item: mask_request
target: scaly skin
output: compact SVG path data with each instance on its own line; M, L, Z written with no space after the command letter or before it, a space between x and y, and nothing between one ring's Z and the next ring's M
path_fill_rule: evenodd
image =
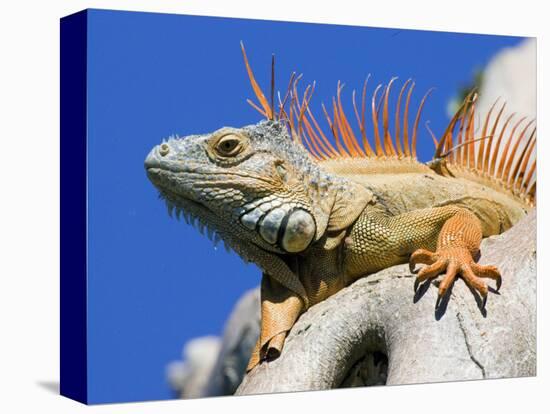
M445 274L439 288L440 295L444 295L458 274L485 299L489 290L481 278L495 279L500 288L500 275L495 267L475 264L482 237L500 233L522 218L529 208L511 195L466 178L441 176L419 162L394 158L315 161L303 147L290 139L286 127L276 121L263 121L258 124L240 128L224 128L211 134L170 139L152 150L145 163L149 178L165 197L170 208L207 227L215 238L220 237L245 260L254 262L264 271L261 288L262 304L261 334L249 364L249 370L264 359L277 357L282 350L285 337L299 316L309 307L327 298L358 278L399 263L426 264L417 276L419 282Z

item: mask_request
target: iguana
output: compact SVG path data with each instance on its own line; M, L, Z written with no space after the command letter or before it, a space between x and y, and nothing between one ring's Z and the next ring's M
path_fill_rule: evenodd
M332 115L322 106L333 140L328 139L313 115L309 105L315 84L307 87L300 98L297 88L299 78L292 74L285 96L274 105L273 67L270 103L255 80L243 46L242 51L248 75L259 104L249 101L266 119L256 124L238 128L224 127L212 133L170 138L152 149L145 162L148 177L159 190L170 210L207 230L214 240L221 239L245 260L256 263L263 271L261 287L261 333L248 365L248 371L265 359L276 358L282 351L286 335L302 312L358 279L387 267L409 261L412 272L417 264L426 264L418 273L415 285L444 275L439 285L439 301L459 275L485 303L489 290L483 278L494 279L498 291L502 282L497 267L477 265L481 238L501 233L518 221L535 205L536 179L536 127L524 118L515 121L512 114L503 121L504 104L495 112L496 103L486 115L478 139L473 136L477 130L476 91L468 95L436 144L435 155L429 163L421 163L416 158L417 129L426 94L420 104L412 128L408 124L410 99L415 83L407 80L400 90L395 110L393 134L390 133L389 98L395 77L384 87L378 86L373 93L371 109L373 140L367 137L365 124L367 78L363 87L360 110L353 95L354 114L358 122L359 135L354 132L342 105L340 83L332 103Z

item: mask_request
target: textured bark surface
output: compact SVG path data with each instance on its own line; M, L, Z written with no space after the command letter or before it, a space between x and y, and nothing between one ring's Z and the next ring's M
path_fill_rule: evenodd
M480 299L459 278L448 295L436 309L437 282L423 284L414 294L414 277L406 265L396 266L361 279L328 299L314 306L301 316L287 338L283 352L277 360L262 363L246 376L235 393L242 395L262 393L327 389L345 386L380 384L403 384L505 377L532 376L536 374L536 212L532 211L526 218L502 235L486 239L482 243L480 263L497 265L504 277L500 293L490 291L486 307L482 308Z

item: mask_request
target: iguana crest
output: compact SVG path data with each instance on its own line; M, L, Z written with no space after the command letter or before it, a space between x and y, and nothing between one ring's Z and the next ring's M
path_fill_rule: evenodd
M250 82L259 104L247 99L249 104L268 119L278 120L286 125L293 140L303 146L324 169L341 175L420 172L417 157L418 128L424 104L432 89L424 95L416 112L411 130L409 123L410 100L415 84L411 79L406 80L400 89L392 121L390 116L389 97L396 78L392 78L387 85L377 85L367 106L367 88L370 74L362 85L360 108L357 104L355 89L352 94L353 113L359 134L354 131L341 99L343 84L338 82L336 94L332 101L332 115L323 104L323 111L330 133L326 134L309 107L316 83L306 86L300 97L297 85L301 77L292 72L284 98L278 93L278 104L274 100L274 58L272 58L271 103L268 102L253 74L242 42L241 48ZM437 139L431 134L436 148L433 158L427 165L439 174L463 176L514 196L531 206L535 204L536 186L536 131L535 120L517 119L517 114L510 114L503 123L502 116L506 106L505 101L496 112L497 100L485 116L480 132L475 119L480 117L476 110L477 93L474 89L466 97L458 109L441 138ZM373 127L372 138L368 136L366 129L366 107L370 105L370 115ZM389 130L393 123L393 135ZM331 135L333 143L326 136Z

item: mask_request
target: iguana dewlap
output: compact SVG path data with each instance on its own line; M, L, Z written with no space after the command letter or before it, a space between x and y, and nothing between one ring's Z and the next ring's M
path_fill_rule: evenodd
M495 280L497 291L501 283L501 276L495 267L476 264L481 238L504 232L527 213L535 203L535 127L524 119L503 118L504 106L485 115L481 130L474 139L476 94L468 96L437 144L433 161L425 165L416 160L416 137L422 102L411 132L408 125L409 100L413 85L407 80L400 92L395 113L393 131L390 135L388 100L393 79L384 89L377 103L377 88L372 99L373 141L367 138L365 130L365 88L360 112L353 101L361 138L355 136L341 104L339 85L331 118L325 110L333 140L328 140L308 107L312 91L308 86L300 100L293 76L286 95L277 107L269 103L255 81L245 56L245 61L253 87L261 107L256 106L268 119L257 124L238 128L222 128L214 133L169 139L153 149L145 161L148 176L164 197L170 209L208 231L212 238L221 239L247 261L255 262L263 271L261 290L261 334L248 366L250 370L262 360L277 357L283 348L285 337L301 313L361 277L398 263L424 264L417 277L416 284L443 275L439 288L439 298L446 294L457 275L485 300L489 294L485 278Z

